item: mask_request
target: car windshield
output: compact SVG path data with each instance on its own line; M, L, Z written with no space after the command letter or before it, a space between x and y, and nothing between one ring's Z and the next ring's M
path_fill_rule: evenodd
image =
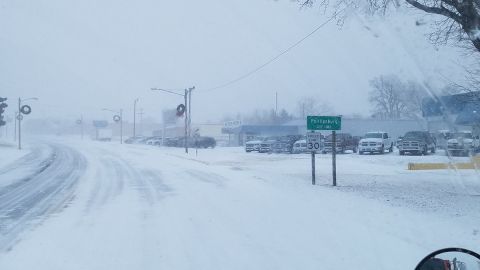
M383 136L383 134L381 133L368 133L363 137L366 138L382 138Z
M425 137L425 133L421 132L410 132L406 133L404 137L403 138L403 139L418 138L423 138Z
M472 133L461 132L459 133L454 133L452 136L452 138L457 138L472 139Z
M0 217L0 270L131 270L200 270L383 269L387 270L414 269L421 259L439 248L467 248L480 254L480 0L76 0L1 0L0 5Z

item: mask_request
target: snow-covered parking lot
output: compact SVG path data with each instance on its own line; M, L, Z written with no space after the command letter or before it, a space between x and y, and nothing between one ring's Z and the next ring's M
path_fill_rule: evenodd
M310 156L306 153L297 155L245 153L242 148L203 149L185 154L183 149L70 140L54 143L29 144L31 151L58 153L51 163L56 168L43 177L41 172L31 179L41 179L38 185L18 185L31 194L46 193L50 196L40 197L41 206L23 203L31 201L11 196L9 205L0 200L0 244L9 245L0 252L0 269L139 269L206 269L412 269L425 254L442 247L455 246L477 249L480 238L480 188L478 172L470 170L407 171L408 162L441 162L449 160L442 152L428 156L400 156L396 153L377 155L346 154L337 156L338 187L331 187L331 155L317 155L317 186L311 186ZM71 184L58 191L49 191L47 183L51 180L59 183L68 178ZM19 211L18 217L10 215L16 203L33 211ZM17 227L14 239L7 236L12 223ZM4 186L0 191L0 196L6 195ZM0 175L0 181L6 181L4 175Z

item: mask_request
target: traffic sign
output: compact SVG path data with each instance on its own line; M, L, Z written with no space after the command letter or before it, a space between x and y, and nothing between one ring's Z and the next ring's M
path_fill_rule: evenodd
M306 137L307 149L307 150L312 151L316 151L320 150L321 146L321 139L322 137L320 133L310 132L312 133L307 133Z
M307 130L341 130L341 117L339 116L307 116Z
M93 126L96 128L104 128L108 126L108 121L100 120L94 120L93 122Z

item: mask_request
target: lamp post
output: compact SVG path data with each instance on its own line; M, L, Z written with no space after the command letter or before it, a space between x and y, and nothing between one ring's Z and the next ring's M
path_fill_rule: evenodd
M185 117L185 121L184 128L185 126L184 137L185 153L188 153L188 138L191 134L190 130L191 122L191 93L195 88L195 86L194 86L187 89L184 89L184 94L179 93L171 90L156 88L151 88L152 91L161 91L172 94L176 95L181 96L184 98L184 103L185 109L184 113Z
M27 115L28 114L32 111L31 110L29 106L26 107L22 106L22 102L30 100L37 100L39 99L35 97L23 99L22 100L19 96L18 101L18 113L17 117L18 123L18 149L21 150L21 122L23 118L23 114ZM28 108L28 111L25 111L26 108Z
M111 110L111 109L104 108L101 110L106 111L108 111L114 113L113 120L116 122L120 122L120 143L123 144L123 109L121 109L118 111Z
M137 136L136 135L136 106L139 99L140 98L136 98L134 101L133 118L133 137Z

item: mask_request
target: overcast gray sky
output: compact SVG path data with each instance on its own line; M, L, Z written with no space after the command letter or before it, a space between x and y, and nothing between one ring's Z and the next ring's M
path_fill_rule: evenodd
M415 27L415 15L389 17L388 21L352 16L340 30L333 22L277 61L247 79L228 87L209 92L204 89L229 81L251 70L304 36L327 19L317 8L300 10L296 4L289 1L257 0L194 0L174 1L152 0L86 0L78 1L56 0L2 0L0 8L0 93L10 98L10 114L13 107L12 98L33 96L41 98L34 106L34 116L47 117L60 115L73 118L82 113L89 118L105 117L100 108L124 108L127 114L132 110L133 100L138 97L147 117L160 118L160 110L174 107L182 101L180 97L150 91L150 87L183 88L195 85L194 108L195 121L216 120L225 114L249 111L255 108L273 108L275 91L279 92L279 107L294 111L295 101L303 96L317 96L331 103L338 114L369 113L367 98L369 79L381 74L398 73L402 78L427 81L438 88L445 83L440 76L448 69L450 78L460 78L461 68L457 66L458 53L454 49L443 47L436 49L428 43L424 35L429 27Z

